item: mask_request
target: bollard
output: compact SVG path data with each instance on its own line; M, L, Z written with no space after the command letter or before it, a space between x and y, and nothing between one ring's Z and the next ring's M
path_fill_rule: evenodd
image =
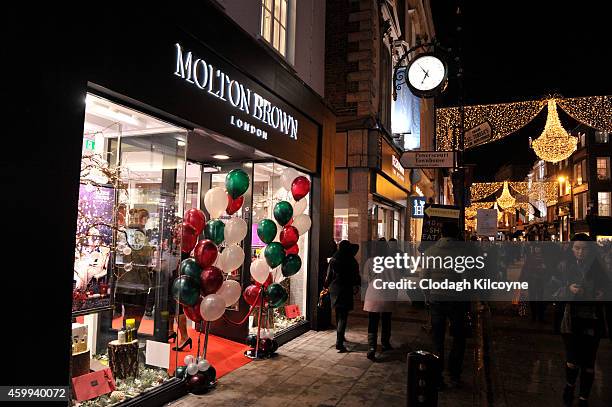
M436 407L438 404L438 382L440 375L439 358L435 355L429 352L420 350L409 353L407 359L407 407Z

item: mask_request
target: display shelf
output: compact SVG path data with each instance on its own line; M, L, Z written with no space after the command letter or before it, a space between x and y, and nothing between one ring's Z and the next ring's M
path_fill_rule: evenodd
M75 318L81 316L99 313L101 312L108 311L113 309L113 305L107 305L109 306L105 306L87 309L86 310L76 311L72 312L72 317Z

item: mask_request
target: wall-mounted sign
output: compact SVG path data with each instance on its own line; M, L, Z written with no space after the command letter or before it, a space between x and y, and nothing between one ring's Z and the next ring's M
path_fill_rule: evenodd
M492 134L492 129L490 124L487 120L479 125L472 128L466 131L464 136L465 148L469 148L474 147L487 142L491 140Z
M444 223L456 223L458 226L458 222L460 211L459 207L455 206L432 204L425 204L424 217L422 228L422 234L421 241L436 241L441 237L442 227Z
M424 218L424 209L426 202L426 198L422 196L417 196L415 197L410 197L410 209L411 217L416 219L420 219Z
M477 234L481 236L495 236L497 233L497 209L477 209Z
M454 167L455 159L455 152L449 151L408 151L403 153L400 159L401 165L405 168L450 168Z
M381 170L387 175L391 177L394 181L407 190L410 190L410 182L407 171L401 164L396 151L386 139L382 139L382 151Z

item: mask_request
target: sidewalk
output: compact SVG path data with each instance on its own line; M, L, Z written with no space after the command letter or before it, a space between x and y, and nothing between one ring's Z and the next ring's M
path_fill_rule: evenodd
M304 406L406 406L406 357L408 352L419 349L430 350L429 337L422 327L427 321L426 313L422 310L411 309L409 317L393 321L392 343L396 349L383 354L377 353L378 361L373 363L366 358L367 344L367 315L362 312L353 312L349 319L347 335L347 353L338 353L335 347L335 331L309 332L279 348L277 356L271 359L252 362L220 379L216 389L205 395L189 395L170 404L174 407L181 407L205 405L240 406L283 406L287 405ZM475 398L473 368L474 350L472 340L468 340L464 369L465 386L460 389L450 389L440 394L439 406L458 407L474 406Z

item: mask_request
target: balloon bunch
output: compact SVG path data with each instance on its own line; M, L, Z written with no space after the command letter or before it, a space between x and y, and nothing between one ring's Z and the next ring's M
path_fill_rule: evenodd
M216 381L216 369L203 357L199 357L195 358L191 355L187 355L184 359L185 365L176 367L176 376L180 379L186 378L187 389L192 393L198 394L205 393L211 388L213 387Z
M262 305L267 304L269 308L278 308L285 304L288 298L288 294L284 287L273 280L271 270L280 267L283 277L288 278L298 273L302 265L298 244L299 238L311 228L311 220L309 215L303 213L307 206L306 197L310 190L310 182L308 178L301 176L294 168L286 168L279 178L284 189L292 194L293 201L283 200L276 203L273 209L274 220L270 219L264 219L259 222L257 228L257 235L266 245L263 251L263 258L258 258L251 263L250 272L256 283L249 286L244 290L243 299L253 307L259 297ZM261 338L258 332L255 353L259 350ZM264 348L274 349L273 343L270 344Z

